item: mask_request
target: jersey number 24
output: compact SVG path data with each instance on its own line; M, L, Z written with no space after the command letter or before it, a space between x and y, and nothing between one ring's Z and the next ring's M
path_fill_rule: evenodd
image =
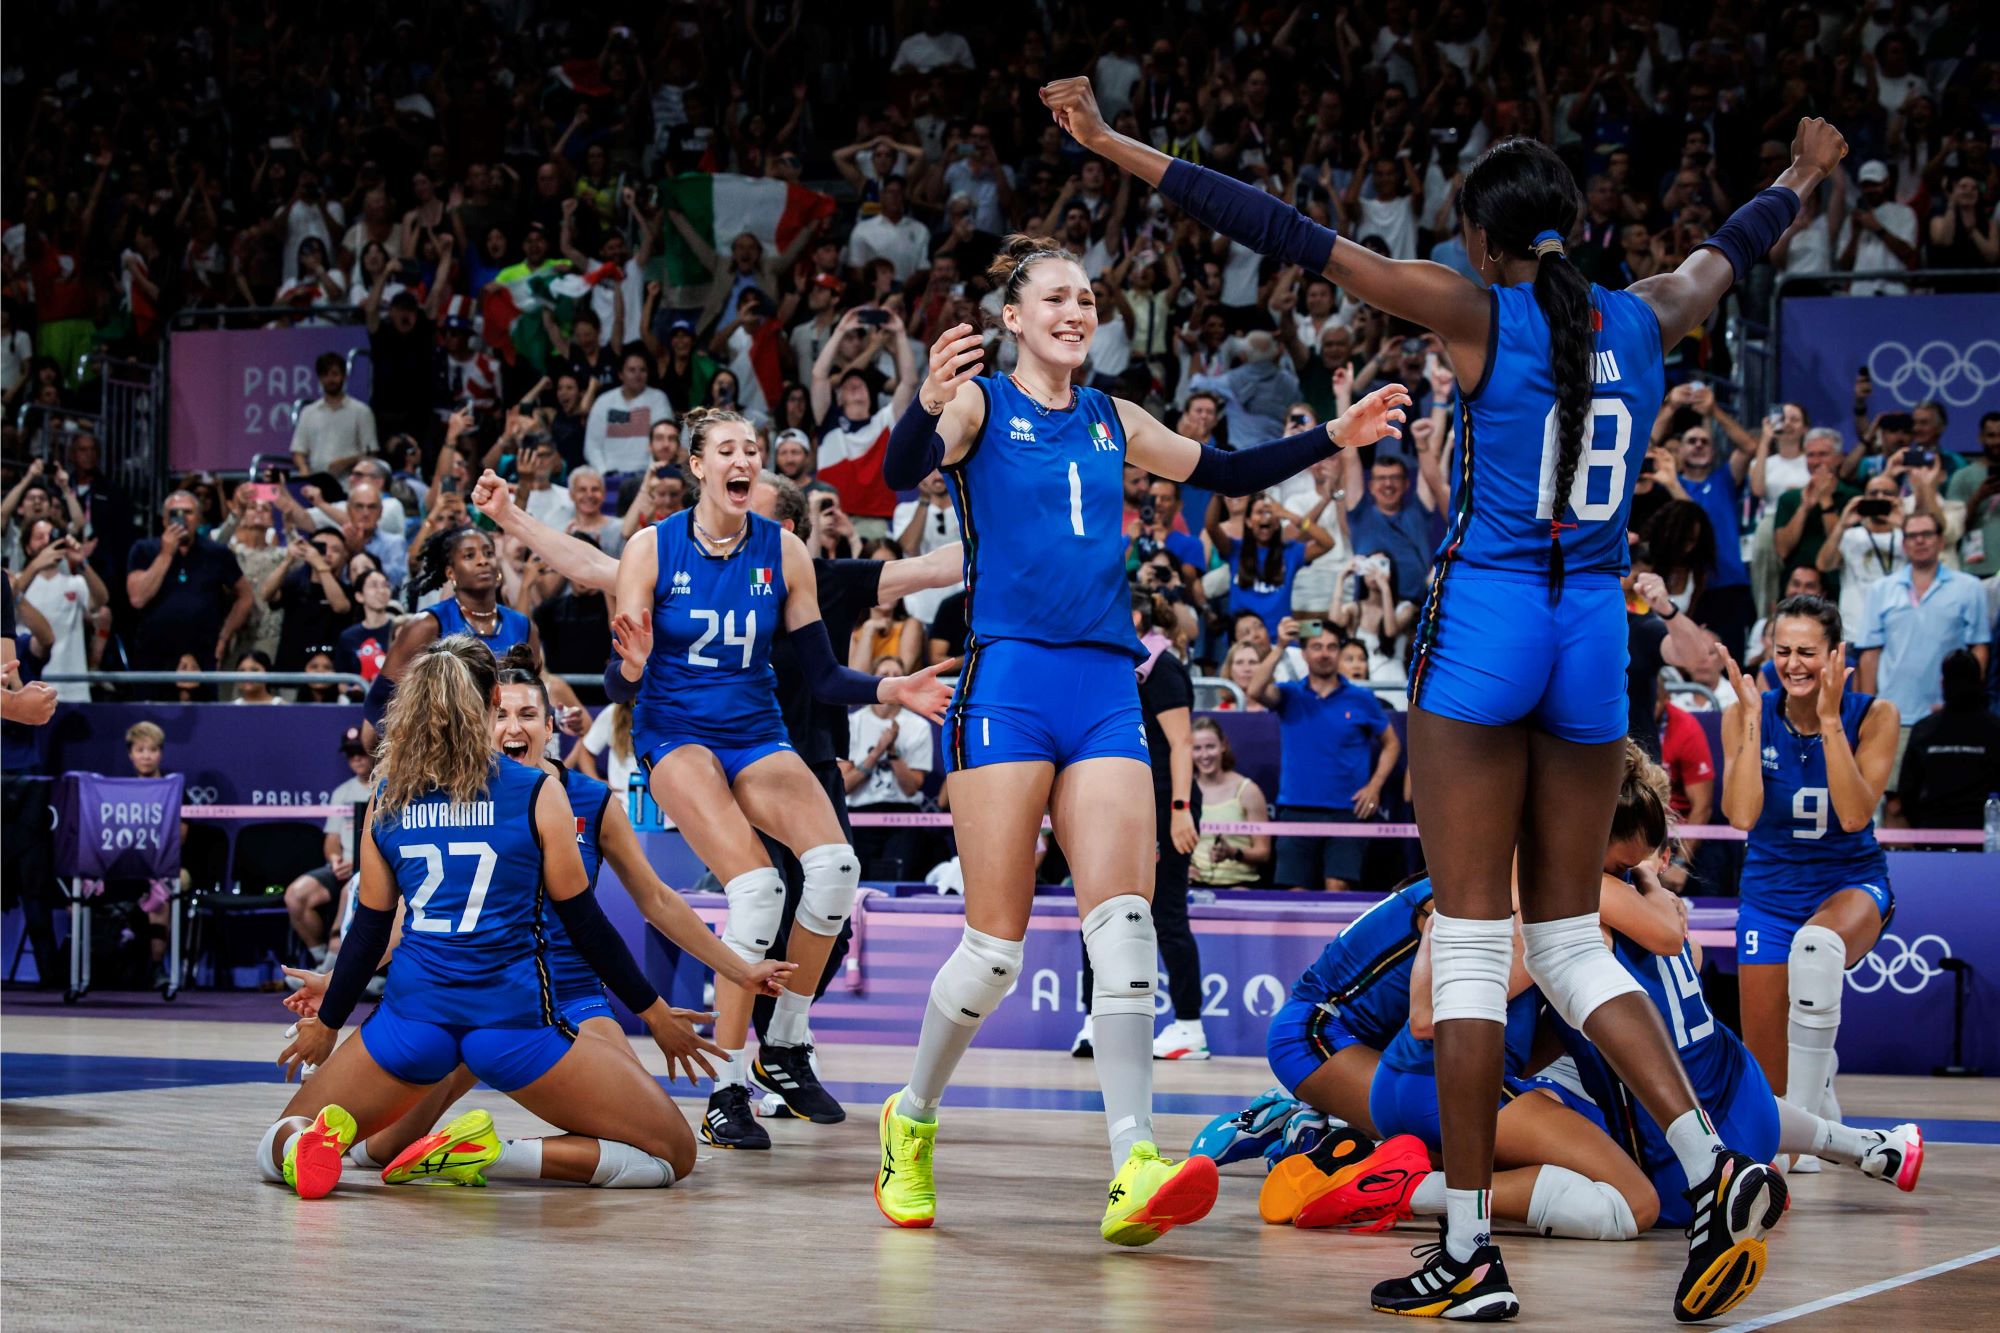
M1614 519L1624 502L1627 486L1627 454L1632 432L1631 412L1622 401L1612 398L1594 398L1590 403L1583 433L1583 448L1567 503L1579 522ZM1556 476L1560 453L1559 407L1552 407L1545 421L1545 438L1541 461L1536 519L1547 520L1557 517L1555 506ZM1594 502L1589 499L1592 472L1600 469L1608 473L1603 500ZM1611 444L1599 445L1596 434L1596 421L1608 417L1616 424Z
M736 614L733 609L722 615L711 609L694 609L689 613L695 620L705 623L706 631L689 647L688 660L692 666L717 667L722 665L720 660L706 655L703 650L720 635L726 647L741 647L741 668L749 670L756 637L756 611L746 612L744 630L740 638L736 632Z

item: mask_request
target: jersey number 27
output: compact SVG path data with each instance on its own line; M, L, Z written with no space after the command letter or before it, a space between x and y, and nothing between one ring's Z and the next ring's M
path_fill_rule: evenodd
M1632 433L1631 412L1622 401L1612 398L1592 398L1583 432L1583 448L1567 503L1579 522L1614 519L1625 500L1627 473L1626 456ZM1559 406L1551 408L1545 422L1545 439L1541 460L1536 519L1549 520L1557 517L1555 506L1556 474L1560 455ZM1608 473L1603 500L1594 502L1589 499L1592 472L1601 469ZM1595 428L1599 419L1609 417L1616 424L1611 443L1599 445Z

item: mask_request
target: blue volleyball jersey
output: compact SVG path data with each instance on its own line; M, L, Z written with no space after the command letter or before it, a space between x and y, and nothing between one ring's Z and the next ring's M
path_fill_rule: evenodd
M492 635L480 634L466 617L456 597L437 602L427 610L438 620L440 638L458 634L469 634L481 639L498 658L515 646L529 642L531 623L527 616L505 605L495 605L499 617Z
M1489 357L1482 383L1459 399L1460 452L1452 484L1450 523L1438 553L1441 561L1494 571L1539 573L1547 571L1551 521L1567 525L1559 531L1566 574L1622 575L1629 567L1627 528L1631 499L1664 389L1661 331L1654 312L1636 295L1591 287L1596 328L1592 400L1573 486L1558 509L1554 495L1558 457L1556 384L1550 368L1550 330L1529 285L1494 287Z
M1611 937L1613 956L1640 985L1665 1022L1699 1105L1720 1122L1731 1109L1751 1057L1735 1033L1716 1019L1708 1007L1691 947L1684 943L1678 955L1655 955L1613 931ZM1651 1172L1677 1159L1663 1131L1591 1042L1574 1028L1556 1018L1556 1026L1577 1068L1581 1083L1604 1116L1607 1133L1639 1164Z
M1308 1003L1335 1005L1348 1030L1366 1044L1381 1051L1408 1022L1410 974L1420 941L1422 922L1431 910L1432 884L1424 877L1389 894L1340 932L1292 987L1291 997Z
M726 556L707 553L693 536L691 510L664 519L653 528L658 545L653 646L634 706L634 733L646 737L669 736L712 744L747 746L786 738L770 658L772 639L780 625L786 596L781 525L753 513L746 516L749 529Z
M1143 656L1132 624L1125 561L1123 474L1126 440L1113 400L1097 390L1077 387L1072 407L1047 411L1004 376L974 379L984 395L985 419L966 457L944 469L964 539L965 614L969 651L992 639L1020 639L1056 646L1088 642Z
M1508 1002L1505 1027L1503 1073L1507 1078L1520 1078L1530 1062L1542 1003L1538 988L1531 986ZM1382 1050L1381 1064L1398 1073L1435 1076L1434 1042L1414 1036L1407 1021Z
M602 863L600 832L610 801L610 792L605 783L565 768L560 779L567 792L575 817L576 841L590 887L596 886ZM540 925L547 940L547 962L552 985L559 1002L581 993L601 989L601 980L568 939L565 931L553 908L545 903Z
M1762 696L1762 768L1764 799L1759 820L1749 833L1741 882L1742 899L1776 909L1803 907L1807 916L1832 889L1868 882L1887 883L1887 863L1871 825L1853 833L1843 830L1830 798L1822 737L1800 735L1784 716L1784 690L1771 689ZM1858 747L1861 727L1874 696L1847 692L1842 701L1841 722L1850 747Z
M496 757L485 792L471 802L455 803L435 789L376 822L371 833L408 907L402 938L390 962L387 999L403 1017L437 1023L490 1027L529 1027L553 1022L554 1014L539 922L544 894L542 851L534 820L534 802L546 774Z

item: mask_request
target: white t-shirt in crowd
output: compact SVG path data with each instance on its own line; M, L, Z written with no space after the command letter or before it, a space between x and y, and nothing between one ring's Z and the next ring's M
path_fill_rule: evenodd
M1416 259L1417 221L1414 207L1410 196L1405 195L1389 200L1363 198L1357 201L1362 219L1355 231L1355 239L1360 240L1371 234L1379 235L1385 243L1392 258L1404 260Z
M1114 313L1107 313L1102 316L1093 338L1088 360L1093 375L1114 378L1123 374L1129 366L1132 352L1130 334L1124 316Z
M354 805L372 799L373 784L351 776L331 792L329 804L338 808L324 821L323 832L327 834L339 834L342 840L343 858L351 863L354 859L355 847L355 828Z
M45 673L81 673L89 670L87 628L90 595L88 582L82 575L69 573L65 563L56 574L37 575L20 595L20 600L36 609L48 620L54 638ZM88 683L51 683L60 703L88 703L92 697Z
M894 223L880 213L857 222L850 235L847 262L850 268L861 269L878 257L892 262L897 282L905 282L916 272L929 266L930 232L922 223L907 214Z
M1774 507L1781 496L1789 491L1802 489L1810 479L1810 468L1803 453L1789 458L1773 452L1765 460L1765 501Z
M850 739L849 762L860 767L892 723L897 728L892 753L912 769L927 774L933 764L933 748L930 722L906 708L892 718L883 718L871 707L855 711L849 718ZM850 810L888 803L907 804L917 801L922 793L904 793L897 780L888 754L870 773L861 785L846 795Z
M610 789L612 801L626 801L631 778L639 769L636 753L619 756L612 744L616 718L616 707L606 707L596 717L580 742L596 761L600 777ZM667 826L673 827L672 820L666 820Z
M307 472L328 471L332 462L339 458L377 454L378 448L375 423L371 407L350 395L343 395L339 408L330 407L324 398L309 403L297 414L291 446L292 453L305 455Z
M1830 230L1826 216L1821 214L1793 235L1787 249L1783 270L1785 274L1820 274L1830 272L1834 266Z
M587 421L584 451L587 463L602 474L642 472L650 463L648 440L653 423L674 418L672 408L664 392L648 386L636 397L628 398L622 386L596 397Z
M943 67L955 67L969 70L974 68L974 59L968 40L962 35L950 32L934 34L917 32L904 39L898 48L891 67L892 73L913 69L926 75Z
M1877 583L1908 563L1903 547L1903 534L1899 527L1884 533L1872 533L1859 523L1842 533L1839 543L1841 559L1839 607L1844 625L1860 626L1864 620L1869 590Z
M1220 300L1224 306L1248 306L1256 303L1258 292L1258 278L1263 257L1257 251L1232 241L1223 269Z
M530 516L559 531L566 530L576 512L566 487L551 485L543 489L527 491L523 507Z
M1856 245L1853 270L1857 272L1882 270L1905 271L1908 267L1874 231L1863 231ZM1908 244L1915 245L1918 239L1918 222L1915 212L1905 204L1885 201L1872 211L1883 232L1893 235ZM1864 280L1850 284L1850 295L1902 294L1907 289L1901 282ZM1857 224L1851 211L1842 226L1835 253L1843 253Z

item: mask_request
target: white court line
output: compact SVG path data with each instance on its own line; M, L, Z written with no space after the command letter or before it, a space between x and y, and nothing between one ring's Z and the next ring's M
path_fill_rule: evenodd
M1991 1259L2000 1258L2000 1246L1996 1246L1897 1276L1885 1279L1817 1300L1727 1326L1719 1333L1746 1333L1803 1317Z

